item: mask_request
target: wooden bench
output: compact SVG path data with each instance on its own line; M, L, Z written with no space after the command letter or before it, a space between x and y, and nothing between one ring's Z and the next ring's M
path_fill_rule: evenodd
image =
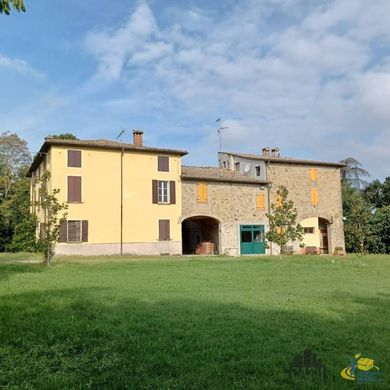
M318 255L319 253L319 249L317 247L311 246L307 246L305 249L306 256L307 255Z

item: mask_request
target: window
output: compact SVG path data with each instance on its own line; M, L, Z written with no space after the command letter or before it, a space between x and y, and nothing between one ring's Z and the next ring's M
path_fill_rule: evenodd
M158 171L163 172L169 172L169 157L165 156L158 156Z
M260 166L256 166L255 168L256 174L257 177L261 176L261 167Z
M81 221L68 221L67 226L68 230L67 235L67 241L70 242L81 242Z
M176 185L175 181L166 181L152 180L152 204L176 204Z
M163 220L159 220L159 240L163 241L170 240L170 220L165 219Z
M82 184L81 176L68 176L68 189L67 187L68 192L67 201L70 203L81 203L82 199L81 192L81 182Z
M207 203L208 199L208 184L206 183L197 183L196 188L196 194L197 200L198 202Z
M81 159L81 151L79 150L68 150L67 156L68 158L67 166L70 167L76 167L80 168L82 166Z
M317 206L319 202L319 198L318 189L313 188L310 193L311 197L311 204L315 206L316 204Z
M70 221L65 221L61 224L60 228L59 237L59 242L66 243L66 242L75 243L88 242L88 220L68 220Z
M265 195L262 193L256 195L256 208L259 209L265 209Z
M310 178L312 181L316 181L318 178L318 172L317 168L310 168Z
M227 161L223 161L223 168L226 168L227 167L226 162Z
M240 170L240 163L238 162L236 163L235 164L235 171L239 172Z
M304 233L307 234L314 234L314 227L304 227Z
M167 181L159 181L158 184L158 203L169 203L169 182Z

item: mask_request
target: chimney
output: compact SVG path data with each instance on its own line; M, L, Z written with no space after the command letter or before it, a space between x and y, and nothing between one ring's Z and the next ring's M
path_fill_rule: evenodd
M140 128L139 130L133 130L133 144L136 146L143 146L143 132Z
M265 157L269 157L270 155L270 149L269 147L266 147L262 148L262 156Z
M272 148L271 152L271 156L274 157L280 157L280 149L277 147L273 148Z

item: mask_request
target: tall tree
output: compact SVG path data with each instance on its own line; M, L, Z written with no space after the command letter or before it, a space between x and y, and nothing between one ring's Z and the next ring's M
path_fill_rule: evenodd
M0 134L0 191L3 195L3 199L7 199L11 190L12 186L15 181L21 174L26 166L30 164L31 160L31 156L26 141L22 139L15 133L4 132Z
M299 224L296 223L297 215L297 211L292 200L288 200L288 189L284 186L280 186L277 190L277 200L276 204L271 204L272 213L267 215L269 222L269 230L266 234L266 240L279 246L279 253L284 255L286 244L290 241L302 240L303 236L303 227Z
M365 255L370 233L370 227L369 223L371 218L371 214L370 209L361 192L355 188L354 188L348 183L343 183L342 189L343 193L343 208L344 222L345 242L347 251L358 253Z
M370 228L370 236L368 242L368 249L370 253L375 253L390 254L390 206L383 206L383 207L376 209L369 222Z
M4 13L4 14L8 15L11 13L11 9L14 8L15 10L21 12L19 11L25 12L26 10L23 0L0 0L0 14Z
M383 187L382 183L378 180L376 179L366 186L363 191L363 196L368 203L374 208L378 208L382 207L383 203Z
M368 178L370 176L369 172L362 168L362 164L357 160L351 157L349 157L339 162L346 165L341 170L341 179L342 183L349 183L353 188L361 189L365 187L368 183L364 178Z

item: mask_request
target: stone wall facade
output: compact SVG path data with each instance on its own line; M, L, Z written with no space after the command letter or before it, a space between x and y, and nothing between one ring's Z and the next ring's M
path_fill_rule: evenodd
M201 203L197 201L196 192L196 186L199 181L191 180L182 180L182 221L190 217L201 216L208 216L214 218L219 221L219 244L218 253L236 256L240 255L240 225L249 224L263 225L267 226L266 209L256 209L256 194L263 193L267 198L267 192L263 185L257 184L225 183L212 181L208 181L208 199L207 203Z
M328 233L329 245L329 252L332 253L337 246L345 248L344 239L341 186L340 177L340 169L335 167L299 165L271 162L267 168L267 178L272 184L270 191L270 199L273 204L275 201L277 188L281 185L286 186L289 192L289 198L293 201L298 213L297 221L300 222L306 218L315 217L323 218L329 221ZM318 205L312 205L310 201L311 197L310 193L311 189L318 189L319 199ZM310 168L317 168L317 180L311 180L310 175Z

